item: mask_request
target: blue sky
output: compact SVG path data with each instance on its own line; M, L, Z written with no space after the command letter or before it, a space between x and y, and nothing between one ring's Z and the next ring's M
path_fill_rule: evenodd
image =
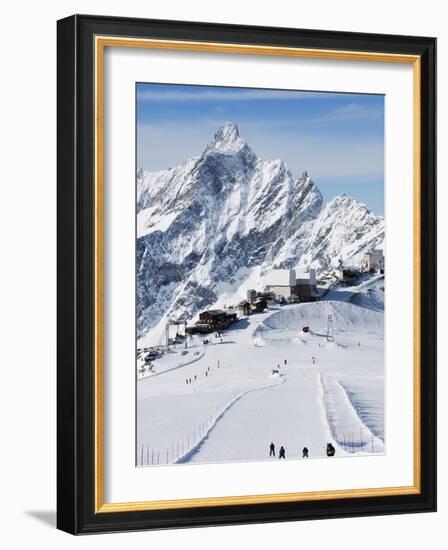
M199 155L213 136L218 127L228 120L238 125L241 137L245 139L261 159L283 159L295 177L306 170L327 200L343 192L365 202L376 214L384 214L384 96L374 95L216 87L139 83L137 87L137 166L151 171L169 168L191 157Z

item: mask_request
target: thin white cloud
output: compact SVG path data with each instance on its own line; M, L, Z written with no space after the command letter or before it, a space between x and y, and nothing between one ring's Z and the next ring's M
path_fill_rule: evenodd
M209 88L202 90L199 88L195 91L176 90L172 88L170 90L164 91L160 89L146 90L140 90L137 95L137 100L142 102L151 101L176 102L205 101L238 101L271 100L326 99L340 99L341 95L347 95L345 94L325 92L314 92L294 91L276 90L234 89L225 91L221 87L214 90Z
M351 103L339 107L321 116L309 120L308 123L312 124L328 122L337 122L350 120L371 119L379 118L382 114L382 109L368 107L355 103Z

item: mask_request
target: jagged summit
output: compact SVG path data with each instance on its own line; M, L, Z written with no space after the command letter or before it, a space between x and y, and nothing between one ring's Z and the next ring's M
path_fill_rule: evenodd
M240 137L238 126L234 123L230 122L225 122L222 126L218 128L213 139L209 144L207 148L208 151L213 150L223 152L237 152L247 145L245 140Z
M347 212L353 212L357 211L361 215L366 215L370 214L377 218L370 210L366 204L351 196L343 192L335 197L326 205L326 209L330 212L339 211L343 209Z
M215 134L215 139L228 139L235 140L240 137L239 130L237 124L227 121L222 126L218 128L217 132Z

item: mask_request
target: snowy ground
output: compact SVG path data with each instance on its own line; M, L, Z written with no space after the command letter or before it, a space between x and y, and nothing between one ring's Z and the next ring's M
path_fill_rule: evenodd
M324 457L327 443L332 442L336 449L336 455L384 453L384 398L383 341L384 312L381 307L383 281L379 278L371 278L357 288L333 289L329 301L272 308L265 313L243 318L220 339L210 335L210 344L204 344L201 337L189 338L187 350L182 345L175 351L165 354L154 362L154 372L139 379L137 385L137 465L177 463L202 463L269 459L269 443L274 442L277 456L281 444L286 448L286 458L296 459L302 456L302 447L307 446L310 458ZM328 314L333 316L335 342L328 342L326 336ZM310 326L311 333L303 333L302 326ZM272 374L279 367L279 374Z

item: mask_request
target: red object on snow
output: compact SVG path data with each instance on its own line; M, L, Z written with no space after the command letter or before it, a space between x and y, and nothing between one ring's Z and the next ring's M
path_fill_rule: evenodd
M310 327L308 326L304 326L302 329L303 332L308 333L310 332Z

